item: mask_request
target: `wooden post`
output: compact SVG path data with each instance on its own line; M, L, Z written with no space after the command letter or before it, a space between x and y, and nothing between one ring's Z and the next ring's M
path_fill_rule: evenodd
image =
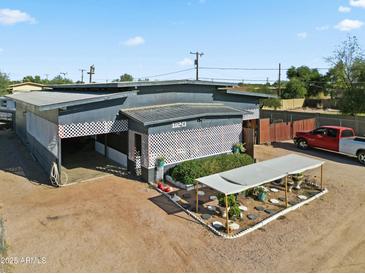
M225 202L226 210L225 208L226 216L226 229L228 235L230 233L229 228L229 221L228 206L228 198L226 194L225 195Z
M286 176L285 179L285 206L288 207L288 176Z
M320 180L321 186L321 190L323 190L323 165L321 165L321 175Z
M198 199L199 201L198 194L198 184L196 181L196 188L195 186L196 192L196 213L198 213L198 210L199 203Z

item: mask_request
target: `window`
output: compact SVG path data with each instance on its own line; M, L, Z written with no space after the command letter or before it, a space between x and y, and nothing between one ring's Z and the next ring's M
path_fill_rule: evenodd
M354 135L352 130L343 130L341 134L341 137L353 137Z
M320 128L313 130L312 134L313 133L315 135L325 135L327 130L326 128Z
M329 128L327 130L327 136L329 137L336 138L337 136L338 131L337 129Z

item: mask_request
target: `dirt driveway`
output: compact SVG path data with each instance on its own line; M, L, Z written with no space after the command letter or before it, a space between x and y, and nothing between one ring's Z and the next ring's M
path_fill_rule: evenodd
M8 256L45 256L46 264L19 264L12 267L12 271L63 272L93 272L97 271L144 272L232 272L297 272L323 271L328 272L365 272L365 183L364 179L365 167L360 166L351 159L323 152L308 152L309 155L325 159L325 182L330 192L321 198L250 234L235 240L225 240L214 235L183 213L179 212L167 201L143 183L114 176L113 175L92 181L58 189L30 183L25 176L42 181L41 172L30 157L28 157L16 139L0 134L0 212L5 220L6 238L8 245ZM292 144L283 143L275 147L269 146L256 146L257 159L263 160L291 153L298 153Z

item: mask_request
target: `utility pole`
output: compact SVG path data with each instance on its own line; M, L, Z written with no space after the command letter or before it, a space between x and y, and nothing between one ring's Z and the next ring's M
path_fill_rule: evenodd
M81 83L84 83L84 71L86 71L86 69L79 69L81 72Z
M196 79L198 82L199 78L199 57L201 57L205 54L201 52L196 51L198 52L190 52L190 54L195 55L195 60L194 62L196 70Z
M95 74L95 66L93 65L91 65L89 70L90 71L86 73L89 74L89 83L92 83L92 75Z
M278 97L282 96L281 95L281 63L279 63L279 71L278 86Z

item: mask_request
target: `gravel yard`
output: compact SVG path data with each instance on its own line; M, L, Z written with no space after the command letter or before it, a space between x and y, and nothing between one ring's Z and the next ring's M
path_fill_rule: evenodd
M12 257L45 257L45 263L24 263L13 265L11 270L21 272L106 272L250 272L349 272L365 272L365 266L365 193L365 168L352 159L330 153L311 150L303 154L325 160L325 186L330 190L328 194L248 235L234 240L226 240L216 236L175 207L166 199L145 184L113 175L59 189L33 183L47 182L46 178L24 148L12 134L0 132L0 212L4 218L5 238L8 245L7 256ZM290 143L281 143L274 146L256 146L256 158L263 160L291 153L301 153Z

